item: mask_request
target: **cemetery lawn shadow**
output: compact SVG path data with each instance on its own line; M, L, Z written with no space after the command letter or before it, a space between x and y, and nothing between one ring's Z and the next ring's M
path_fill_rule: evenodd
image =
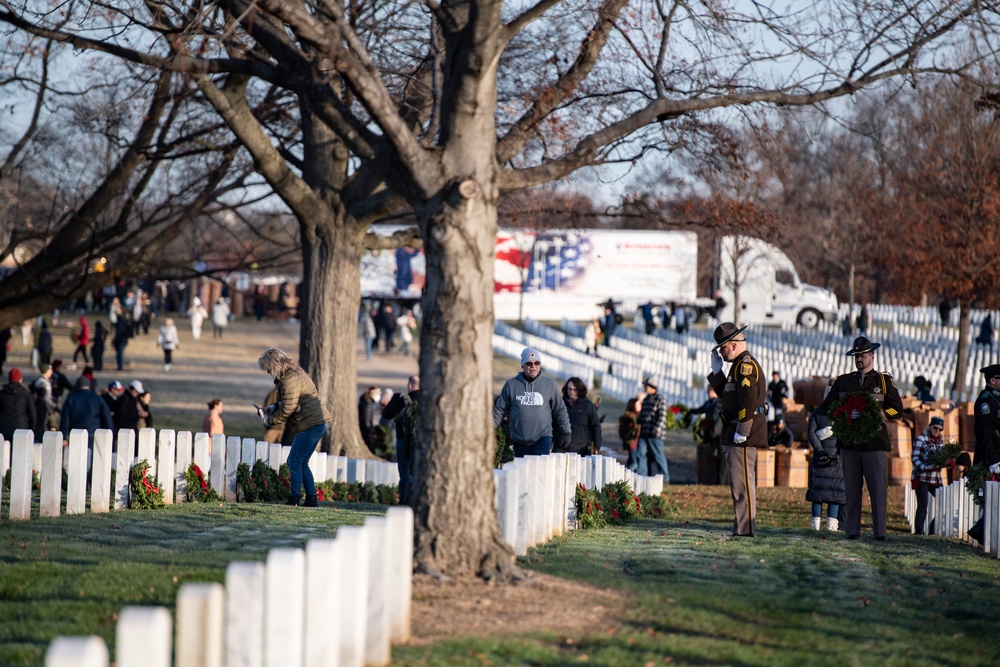
M889 538L883 545L871 539L867 511L860 542L847 542L842 534L808 529L809 511L803 489L759 488L760 509L757 538L750 540L731 538L731 507L727 488L686 485L670 489L681 513L671 520L642 520L627 526L574 532L531 551L520 563L533 572L591 587L591 599L561 596L557 590L535 601L549 610L531 631L506 634L507 618L519 609L484 585L475 593L482 610L462 608L476 619L463 619L457 629L465 635L423 646L393 647L393 665L663 665L996 665L996 653L990 642L1000 604L1000 564L970 546L941 538L911 536L902 516L902 488L891 488ZM550 629L566 616L588 620L580 634ZM419 629L423 602L414 599L414 623ZM591 621L595 607L603 607L601 621ZM480 629L465 634L464 628L478 623Z
M178 587L187 582L223 582L228 562L235 560L265 561L269 549L279 547L303 547L310 537L333 537L339 525L362 525L366 516L383 514L385 507L352 503L350 510L327 503L320 511L266 504L186 503L159 510L132 510L54 518L0 524L0 665L42 665L48 644L55 636L99 634L108 644L113 654L115 625L119 611L126 605L156 605L174 609Z
M532 551L518 562L532 576L524 583L492 586L475 579L440 583L426 576L414 577L412 642L393 648L393 665L646 665L651 664L802 665L995 665L994 650L983 639L991 636L1000 599L1000 566L967 545L938 538L909 536L902 518L902 489L890 489L890 532L887 544L876 544L866 529L860 542L847 542L840 533L810 531L803 489L761 488L758 537L750 541L731 538L731 507L727 488L689 485L670 488L680 514L669 520L641 520L624 527L572 532ZM264 560L269 548L302 545L311 537L333 537L339 525L357 525L385 508L367 505L325 505L313 511L261 504L178 504L159 511L123 511L2 524L0 549L0 665L42 665L47 644L57 635L99 634L113 653L116 616L125 605L161 605L173 610L179 585L191 581L222 581L231 560Z

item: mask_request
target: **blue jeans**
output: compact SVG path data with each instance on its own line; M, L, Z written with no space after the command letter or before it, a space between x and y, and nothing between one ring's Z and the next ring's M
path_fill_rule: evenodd
M409 463L411 445L408 438L396 438L396 447L397 465L400 479L399 484L399 496L401 505L407 505L409 501L409 492L412 482Z
M365 337L366 355L367 359L372 360L374 339Z
M648 451L652 451L656 463L660 469L665 483L669 483L669 477L668 468L663 446L663 439L655 438L646 438L640 437L638 443L637 451L638 465L637 473L644 476L649 474L648 469Z
M290 495L299 496L304 482L306 496L313 496L317 494L312 472L308 466L309 459L315 450L316 446L327 430L327 424L323 423L298 433L294 436L287 462L290 474Z
M837 504L831 502L828 506L828 518L835 519L838 517L841 505ZM821 518L823 503L813 502L812 505L812 516L815 518Z
M528 455L546 455L551 453L552 445L552 436L544 436L533 443L525 444L519 444L515 442L513 445L515 457L522 457Z

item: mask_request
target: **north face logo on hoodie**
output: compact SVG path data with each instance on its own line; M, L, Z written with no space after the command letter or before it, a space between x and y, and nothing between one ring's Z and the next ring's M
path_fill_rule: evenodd
M515 396L515 400L522 406L541 406L545 403L542 394L535 392L526 392L526 393Z

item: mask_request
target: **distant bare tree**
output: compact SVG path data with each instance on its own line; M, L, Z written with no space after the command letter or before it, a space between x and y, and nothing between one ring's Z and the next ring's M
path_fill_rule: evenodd
M1000 298L995 287L1000 283L1000 268L996 250L1000 243L1000 109L995 100L996 85L985 88L962 79L922 81L916 94L908 96L907 103L896 108L902 118L891 140L891 168L901 210L896 226L902 233L894 236L896 253L893 260L907 265L912 279L957 299L960 310L958 352L952 389L964 393L968 356L969 309L975 306L1000 308Z

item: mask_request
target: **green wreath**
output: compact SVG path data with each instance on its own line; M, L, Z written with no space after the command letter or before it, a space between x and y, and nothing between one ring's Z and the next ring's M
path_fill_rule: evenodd
M130 498L129 507L133 509L159 509L165 506L162 487L156 482L151 482L147 475L150 465L148 461L144 459L132 466L129 477L130 483Z
M836 437L838 446L851 449L861 447L877 436L884 422L881 406L868 393L856 392L843 395L833 402L829 414L834 436ZM851 416L856 411L859 416L855 418Z
M192 463L185 472L184 476L186 483L187 502L203 502L218 501L222 500L209 483L200 467Z
M986 481L1000 481L1000 475L990 472L988 465L984 460L975 464L967 473L965 484L967 490L977 505L984 506L985 490Z
M955 467L956 461L963 451L962 447L957 443L952 442L943 444L929 455L928 460L928 464L932 467L939 469L950 468Z

